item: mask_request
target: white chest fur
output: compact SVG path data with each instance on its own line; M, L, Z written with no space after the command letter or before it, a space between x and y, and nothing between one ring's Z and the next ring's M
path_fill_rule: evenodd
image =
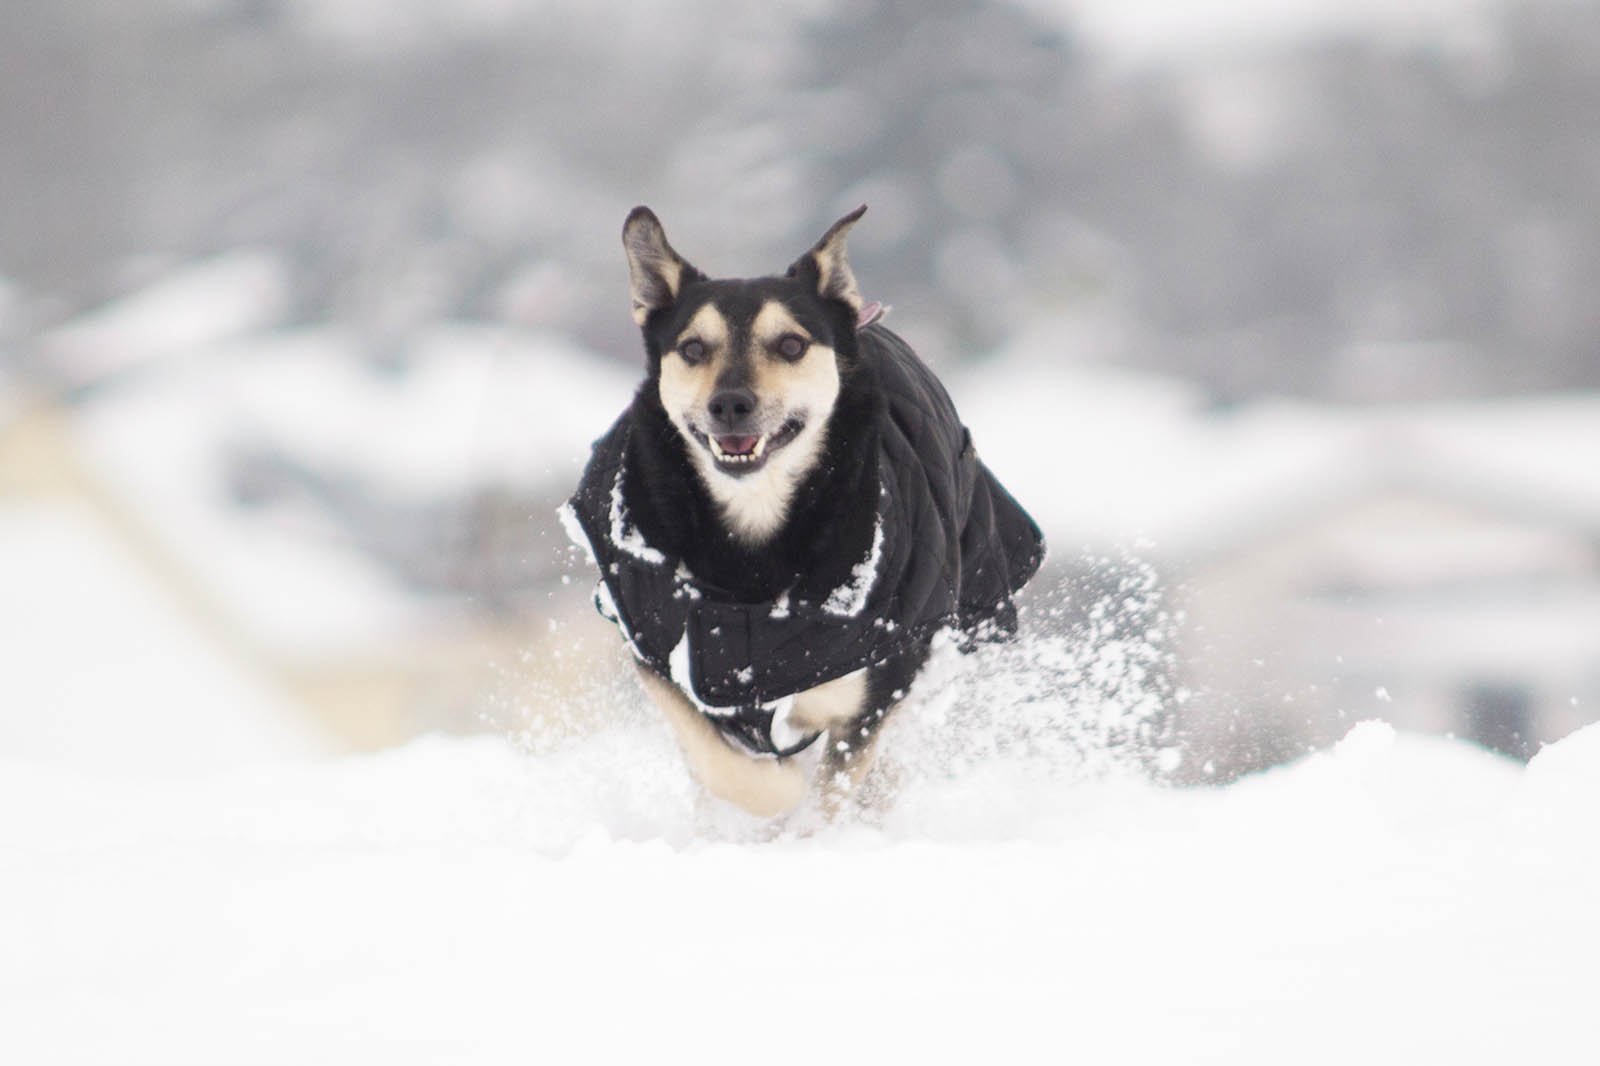
M758 545L771 539L783 525L800 483L815 464L822 451L825 438L825 426L808 425L795 440L776 454L759 470L739 478L718 470L713 460L701 450L694 455L696 468L732 533L747 544Z

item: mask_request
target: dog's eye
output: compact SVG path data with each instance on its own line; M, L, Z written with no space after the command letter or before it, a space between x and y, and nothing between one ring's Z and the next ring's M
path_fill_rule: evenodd
M706 348L703 342L697 339L691 339L679 345L679 354L684 361L692 365L702 363L706 357Z
M808 341L796 334L788 334L780 338L776 345L776 349L779 355L788 360L794 361L799 359L805 354L809 347Z

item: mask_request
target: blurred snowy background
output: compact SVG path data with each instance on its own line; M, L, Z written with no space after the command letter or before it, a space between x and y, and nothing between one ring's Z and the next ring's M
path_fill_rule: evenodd
M851 249L866 296L895 305L892 322L944 375L988 462L1047 528L1053 582L1115 590L1138 561L1158 575L1169 617L1168 668L1188 778L1221 780L1290 758L1372 716L1523 757L1600 715L1600 11L1577 0L1169 2L1145 0L596 4L581 0L28 0L8 6L0 64L0 755L28 761L205 768L282 755L379 749L430 731L502 730L618 665L615 637L590 616L587 576L572 580L553 509L641 373L617 232L630 206L650 203L687 257L714 274L764 273L789 263L843 209L870 204Z

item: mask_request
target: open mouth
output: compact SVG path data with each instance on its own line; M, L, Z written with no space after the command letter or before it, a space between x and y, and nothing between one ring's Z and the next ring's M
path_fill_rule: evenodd
M804 423L797 419L788 419L774 433L758 435L734 434L709 435L691 426L694 437L709 450L720 469L736 475L750 472L761 467L774 452L791 442L803 430Z

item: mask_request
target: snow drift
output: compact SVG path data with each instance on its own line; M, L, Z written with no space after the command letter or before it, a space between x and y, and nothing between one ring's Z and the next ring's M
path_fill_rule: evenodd
M1400 735L1381 723L1363 723L1333 750L1220 789L1172 790L1111 771L1049 777L1038 741L1008 741L962 765L929 757L885 816L755 843L705 819L664 729L626 713L620 725L581 737L426 739L380 756L259 766L210 777L82 776L60 767L0 765L0 1000L6 1007L0 1054L7 1062L270 1063L378 1058L390 1063L566 1061L694 1048L712 1059L810 1060L829 1055L1119 1062L1591 1062L1593 974L1600 947L1600 844L1591 824L1600 803L1600 727L1588 728L1519 766L1462 743ZM930 718L915 728L951 736Z

